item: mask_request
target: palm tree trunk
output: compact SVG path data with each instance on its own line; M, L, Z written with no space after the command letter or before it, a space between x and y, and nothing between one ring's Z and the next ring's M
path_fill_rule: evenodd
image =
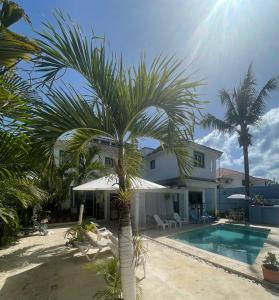
M79 217L78 224L81 225L83 221L84 208L85 200L85 193L86 192L82 191L82 199L80 204Z
M123 298L125 300L136 300L136 289L135 266L134 255L133 240L131 223L130 208L130 203L119 200L122 203L119 203L119 249L120 269ZM124 154L124 147L121 142L119 149L118 164L119 190L126 192L125 173L123 166Z
M250 197L250 184L249 167L249 162L248 151L248 147L247 145L243 145L244 164L245 178L245 195L249 197Z

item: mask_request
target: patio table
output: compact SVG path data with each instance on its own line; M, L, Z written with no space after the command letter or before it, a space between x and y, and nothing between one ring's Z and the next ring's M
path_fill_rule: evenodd
M165 220L169 225L169 226L171 229L173 224L175 229L176 227L176 221L174 220Z

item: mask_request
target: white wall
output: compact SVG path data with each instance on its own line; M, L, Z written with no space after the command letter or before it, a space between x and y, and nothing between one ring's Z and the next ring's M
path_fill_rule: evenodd
M179 171L177 161L174 155L168 154L162 151L146 156L145 161L144 177L149 180L162 180L172 178L179 177ZM198 151L204 154L205 164L205 168L193 167L190 176L208 179L216 179L216 166L217 154L214 150L208 149L199 145L194 144L190 151L190 156L192 160L194 156L194 151ZM150 161L155 160L155 169L150 169Z
M245 175L243 174L239 174L237 175L231 175L229 176L230 178L228 183L225 182L225 178L222 178L222 188L228 188L243 187L242 181L245 179ZM250 176L250 182L252 186L263 186L267 185L267 180L259 178L252 178Z

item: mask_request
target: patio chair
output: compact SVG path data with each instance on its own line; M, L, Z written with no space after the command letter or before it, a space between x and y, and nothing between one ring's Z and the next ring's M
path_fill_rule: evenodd
M192 223L196 224L201 223L201 220L198 216L196 211L195 210L191 210L190 213L191 218L192 222Z
M187 224L188 222L188 220L184 219L182 219L178 213L174 213L173 215L174 219L175 220L178 225L179 223L180 228L182 228L183 224Z
M79 250L87 259L89 261L94 261L102 250L105 248L109 248L114 256L118 256L118 249L117 245L112 242L111 240L105 239L100 239L97 234L93 233L94 232L87 231L86 233L85 231L86 241L84 242L75 241L74 244ZM88 256L87 252L91 249L96 249L97 247L98 251L95 254L92 259Z
M170 228L169 227L169 223L167 223L161 220L161 218L156 214L153 215L153 216L157 224L157 228L159 229L161 227L165 232L166 227Z

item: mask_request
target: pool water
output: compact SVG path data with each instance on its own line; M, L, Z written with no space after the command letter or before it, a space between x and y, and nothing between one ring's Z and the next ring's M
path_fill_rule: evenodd
M205 250L225 256L248 264L253 264L257 257L268 235L270 230L259 228L253 228L246 226L219 224L221 225L210 226L210 227L198 229L183 233L178 234L174 236L174 239L201 249Z

